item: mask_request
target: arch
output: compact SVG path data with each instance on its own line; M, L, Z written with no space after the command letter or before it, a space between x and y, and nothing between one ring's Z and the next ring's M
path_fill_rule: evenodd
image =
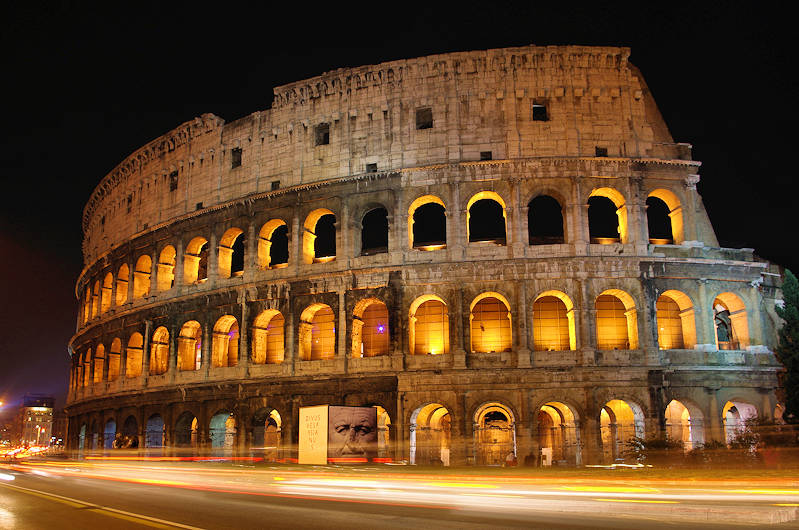
M142 372L143 350L143 338L141 334L135 331L130 337L126 351L126 359L125 376L129 379L141 376Z
M533 306L533 333L534 351L555 351L576 350L576 331L574 305L570 298L563 291L549 290L543 292L536 297Z
M477 296L470 304L470 325L471 351L477 353L489 353L512 351L512 329L510 305L507 299L501 294L494 292L484 292Z
M127 264L122 264L118 270L116 288L116 293L115 302L118 307L126 303L128 298L129 268Z
M114 441L115 448L121 448L125 449L132 448L137 448L139 445L139 437L138 439L139 429L138 422L134 415L129 415L125 420L122 426L121 435Z
M673 290L667 290L660 295L656 302L656 318L658 334L658 345L661 350L676 349L693 349L696 344L696 336L695 313L692 303L689 297L681 291Z
M234 227L227 230L221 237L218 252L218 273L220 278L229 278L242 275L244 268L244 232L240 228Z
M78 447L79 451L83 451L86 447L86 438L87 426L84 422L80 428L78 438Z
M174 280L175 276L174 271L176 263L176 249L171 245L167 245L162 250L159 256L157 274L157 291L165 291L171 289L174 285Z
M389 316L387 307L385 303L375 298L369 298L358 301L353 312L352 337L351 353L352 357L374 357L388 354L390 337L389 328Z
M528 204L528 241L530 245L561 244L565 242L565 227L561 204L558 200L551 196L547 195L538 195L531 200Z
M91 310L91 318L94 318L99 315L100 303L100 283L97 279L94 284L92 297Z
M162 417L158 414L153 414L148 419L146 423L144 442L145 447L150 448L159 448L164 446L165 425Z
M656 189L651 191L647 197L647 217L650 243L659 244L663 241L679 244L684 242L684 225L682 209L679 198L672 191L665 189ZM654 200L650 204L650 198ZM659 200L661 204L655 202Z
M184 261L184 283L188 285L207 281L208 275L208 257L209 245L208 240L203 237L195 237L187 244L183 259Z
M197 447L198 443L198 422L196 417L191 411L184 411L178 418L175 423L174 436L174 444L178 447Z
M200 369L202 361L202 327L199 322L192 320L183 324L178 335L177 348L177 369L180 371L195 371Z
M113 281L113 274L109 271L105 276L102 283L101 290L101 303L100 312L105 313L110 310L112 303Z
M213 329L212 352L212 367L229 367L236 366L238 362L239 334L239 327L237 319L231 315L224 315L218 319Z
M361 221L361 255L371 255L388 252L389 231L388 212L385 207L380 206L369 210L364 215Z
M628 243L628 214L624 196L618 191L612 188L604 187L595 189L590 193L588 201L589 233L592 243L608 244L617 242Z
M735 443L738 437L745 431L748 420L756 419L758 415L756 406L742 401L735 400L726 402L722 410L722 419L724 427L725 436L725 440L728 445Z
M134 282L133 289L133 298L136 299L142 298L146 296L150 293L150 289L152 265L152 258L148 255L141 255L137 260L133 275Z
M510 460L516 462L516 444L515 421L514 416L510 408L500 402L490 402L482 404L476 411L473 418L474 424L475 462L479 465L503 465Z
M303 240L303 263L307 264L328 262L334 260L336 256L336 216L330 209L320 208L309 213L306 218L304 223Z
M158 375L166 373L168 369L169 349L169 333L166 327L160 325L153 333L150 348L149 375Z
M408 208L408 234L409 248L428 251L446 248L446 207L441 199L433 195L425 195L414 200Z
M549 455L549 463L559 462L569 465L582 465L580 432L577 417L575 410L561 401L548 401L539 408L537 417L539 446L542 450L542 455ZM542 465L547 463L542 460Z
M117 337L112 340L108 357L108 381L114 381L119 377L122 348L122 341Z
M688 403L684 403L674 398L667 406L664 413L666 434L668 439L682 443L685 451L689 451L704 444L704 433L701 409Z
M109 419L104 423L103 439L103 443L104 449L110 449L114 448L114 442L116 438L117 431L117 427L115 419Z
M233 450L237 426L233 413L228 411L222 410L213 415L209 423L209 434L212 451L215 455L231 456Z
M447 408L438 403L429 403L418 408L412 413L410 424L410 463L420 465L438 465L449 466L450 462L451 434L451 416Z
M307 307L302 313L300 317L299 343L300 355L300 360L312 360L331 359L335 356L336 346L336 339L335 316L330 306L320 303L315 303Z
M90 319L91 309L91 301L92 297L91 292L91 287L87 284L83 298L82 316L84 325Z
M381 406L377 405L373 405L377 410L378 449L377 454L378 459L391 460L391 438L390 434L391 430L391 418L387 411Z
M288 237L288 227L285 221L281 219L272 219L263 225L259 233L258 248L258 259L259 267L266 269L283 267L287 266L289 254Z
M500 195L492 191L480 191L472 196L467 203L467 242L488 241L503 245L507 243L506 226L506 205Z
M83 386L88 387L91 383L91 374L92 354L92 350L90 347L85 353L83 359Z
M611 463L623 459L624 455L630 448L630 443L633 438L644 438L644 427L645 423L643 410L635 402L616 399L607 402L600 411L600 426L603 455L606 463Z
M739 296L730 292L720 293L714 300L713 305L717 350L742 350L747 348L749 344L748 318L745 304Z
M610 289L601 293L595 301L597 337L597 348L601 350L628 349L638 349L637 318L635 305L631 296L626 292L616 289Z
M429 294L418 297L411 305L409 313L409 344L411 348L411 354L449 354L449 321L447 305L438 295Z
M103 375L105 360L105 350L104 345L100 343L97 346L94 356L93 384L99 383L103 381Z
M282 417L276 409L264 408L257 411L253 416L253 425L252 444L254 449L261 453L265 461L272 462L279 460L281 458L282 442Z
M252 360L254 364L279 364L283 362L284 358L284 327L285 321L283 315L278 311L274 309L268 309L261 312L256 318L253 323L252 330Z

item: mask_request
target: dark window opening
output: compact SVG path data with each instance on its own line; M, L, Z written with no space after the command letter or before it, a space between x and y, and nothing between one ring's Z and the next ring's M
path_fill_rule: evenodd
M200 202L196 203L196 210L199 210L203 208L203 202Z
M336 217L332 214L326 214L319 219L314 230L316 237L314 241L314 257L317 258L331 257L336 255Z
M315 141L315 146L324 145L328 145L330 141L330 127L329 123L321 123L316 126L314 131Z
M132 209L132 205L133 199L132 195L128 195L127 198L127 213L131 213Z
M235 148L231 150L231 168L236 168L242 165L242 148Z
M370 163L366 164L366 172L369 173L373 173L377 172L377 164L375 163Z
M480 154L480 159L481 161L492 160L492 151L481 151Z
M204 243L199 252L198 268L197 281L207 280L208 276L208 250L209 246L208 243Z
M416 110L416 130L428 129L433 128L433 122L432 107L424 107Z
M279 189L280 185L280 181L279 180L277 181L272 181L271 184L271 190L273 191Z
M285 225L281 225L274 230L270 239L271 243L270 250L270 267L274 267L277 265L288 263L288 257L289 253L288 246L288 227Z
M413 218L413 248L427 246L446 245L446 214L445 209L442 205L434 203L428 203L419 207L414 211Z
M673 244L673 237L671 219L669 215L670 211L666 203L658 197L651 196L646 199L648 230L650 243L657 244Z
M600 196L589 197L588 203L589 231L591 243L610 242L620 242L619 227L619 222L616 205L609 198Z
M564 234L562 208L556 199L550 196L543 195L534 198L528 205L528 227L529 245L536 245L560 244L564 243Z
M172 171L169 175L169 187L170 191L174 191L177 190L178 186L178 171Z
M469 242L491 241L503 245L506 243L506 233L505 220L502 207L497 201L490 199L481 199L474 203L469 210Z
M534 102L532 106L532 115L533 121L549 121L546 104L542 102Z
M602 147L596 146L595 149L595 156L598 157L607 157L608 155L608 150L606 147Z
M362 250L362 255L369 255L388 252L388 214L386 208L376 208L366 213L362 220L361 246Z
M104 226L105 224L106 219L105 214L103 217L102 215L100 222L101 226Z
M233 276L244 271L244 266L245 240L244 234L240 234L234 241L231 247L233 251L231 257L231 276Z

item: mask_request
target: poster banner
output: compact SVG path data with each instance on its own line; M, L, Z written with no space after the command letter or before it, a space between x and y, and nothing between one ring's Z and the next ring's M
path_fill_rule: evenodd
M299 411L299 446L298 463L303 464L327 465L328 443L328 405L322 405L311 407L301 407Z
M372 462L378 455L378 440L377 409L373 407L330 406L328 414L328 451L327 455L329 463L363 463Z

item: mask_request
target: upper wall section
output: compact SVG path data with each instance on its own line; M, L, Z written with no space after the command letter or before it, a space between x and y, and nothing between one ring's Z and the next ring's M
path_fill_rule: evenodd
M383 171L475 160L488 151L493 159L548 157L690 158L689 150L673 141L638 70L628 62L629 49L612 47L553 46L512 48L445 54L339 70L276 88L273 107L227 124L214 114L205 114L139 148L104 178L92 194L83 214L84 260L89 265L109 249L154 226L239 197L371 171ZM534 115L534 104L546 107L546 119ZM433 120L419 127L418 118Z

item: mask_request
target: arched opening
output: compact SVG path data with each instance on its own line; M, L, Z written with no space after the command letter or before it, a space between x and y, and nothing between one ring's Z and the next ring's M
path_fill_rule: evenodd
M131 335L126 351L126 363L125 376L129 379L141 376L142 372L143 350L143 338L141 334L137 332Z
M512 413L508 407L499 403L485 403L475 413L474 420L475 460L478 465L489 465L494 466L503 465L509 461L516 461L515 421Z
M90 433L90 439L91 441L89 446L92 450L96 450L100 448L99 445L99 438L100 434L98 424L96 420L93 420L91 424Z
M409 206L408 214L409 248L428 251L446 248L446 211L443 201L435 196L427 195L418 198Z
M509 309L509 303L505 297L498 293L491 292L481 294L472 301L470 308L470 321L471 351L477 353L491 353L511 351L512 347L511 324L511 315Z
M92 349L90 348L84 353L83 364L83 386L87 387L91 384L92 380L91 375L92 353Z
M665 421L666 435L669 440L681 442L686 452L700 446L704 443L704 438L703 425L701 411L696 406L691 406L691 410L683 403L677 400L672 400L667 406L665 412Z
M99 315L100 299L100 283L98 279L94 284L92 298L91 313L91 317L94 318Z
M158 291L165 291L171 289L174 285L174 280L175 276L174 271L176 263L176 251L174 247L170 245L166 245L162 250L159 256L157 274L157 287Z
M411 305L409 313L409 340L412 354L449 354L449 322L447 306L441 298L435 295L425 295L416 299Z
M184 280L185 284L190 284L201 283L207 281L208 275L208 255L209 247L207 239L200 237L196 237L189 242L184 253Z
M209 431L212 453L218 456L228 456L232 455L235 440L236 430L236 422L232 412L226 411L219 411L211 418Z
M80 428L78 438L78 447L79 451L83 451L86 447L86 438L87 426L84 422Z
M84 324L90 319L91 313L91 301L92 297L91 292L91 287L87 285L83 298L82 315Z
M178 338L177 367L178 371L195 371L200 369L202 361L202 328L199 322L195 321L188 321L182 325Z
M282 432L282 420L278 411L274 409L260 409L253 417L253 429L252 442L253 448L261 454L265 461L270 462L275 462L281 458Z
M104 313L110 310L112 302L113 280L113 276L111 272L108 272L105 276L103 280L101 292L101 313Z
M178 447L198 447L198 425L197 418L190 412L186 411L181 414L175 423L174 438L174 444Z
M418 465L436 465L450 466L451 431L451 417L448 410L442 405L437 403L430 403L415 410L411 416L410 427L410 463Z
M627 243L627 209L624 198L617 190L610 188L600 188L592 191L588 200L588 209L590 242L600 244Z
M280 312L274 309L267 309L260 313L256 318L252 327L252 359L254 364L279 364L283 362L284 358L284 318Z
M133 298L136 299L142 298L150 293L150 288L152 265L152 261L149 255L143 255L138 258L134 271L134 275Z
M380 207L369 211L362 217L361 244L361 255L370 255L388 252L388 232L389 228L388 219L388 213L386 208Z
M534 351L557 351L576 350L576 338L574 308L572 301L566 294L560 291L550 290L542 293L536 298L533 307L533 319Z
M244 259L245 239L243 231L238 228L230 228L225 232L220 240L218 259L218 272L220 278L228 278L242 275L244 268Z
M658 345L661 350L676 349L691 349L695 347L696 341L695 313L690 298L682 292L674 290L668 290L660 295L656 303L656 318L658 334Z
M747 348L749 344L749 336L747 312L744 304L740 297L728 291L717 296L713 302L714 318L716 332L717 350L742 350Z
M542 465L557 463L567 465L582 465L580 434L576 414L570 407L561 402L552 401L545 404L539 409L537 418L538 422L538 432L539 444L542 454Z
M120 306L127 302L128 296L129 268L127 264L124 264L120 266L117 276L116 291L116 305Z
M680 201L674 193L665 189L656 189L651 192L646 200L649 241L653 244L669 244L673 243L680 244L684 241L683 215Z
M117 427L114 419L109 419L104 426L103 438L103 442L104 449L110 449L114 448L114 442L116 438L116 431Z
M166 327L162 326L156 329L153 333L150 348L151 346L149 365L149 375L158 375L166 373L168 369L169 349L169 333Z
M739 401L727 401L722 411L722 416L725 434L725 440L728 445L733 443L745 430L747 420L755 419L758 416L756 407L751 404Z
M105 360L105 349L103 344L98 344L94 356L94 364L93 383L99 383L103 381L103 375Z
M239 326L236 318L230 315L225 315L218 319L214 327L213 333L212 350L212 367L232 367L237 365L238 361L239 335Z
M595 305L596 310L597 342L597 348L601 350L611 350L620 349L625 350L638 348L637 323L636 309L632 297L626 292L614 289L604 291L596 300Z
M334 358L336 349L336 339L335 316L331 308L325 304L318 303L308 306L302 313L300 319L299 342L301 360L318 360Z
M497 193L489 191L482 191L471 197L467 204L467 229L469 242L489 242L501 245L506 245L506 226L505 203Z
M336 258L336 217L332 211L323 208L315 210L308 214L304 223L303 246L303 262L307 264L316 263L322 263L332 261Z
M377 409L378 451L377 455L378 459L386 459L391 460L391 445L390 432L391 420L387 411L382 407L378 405L373 405Z
M259 266L264 269L275 268L281 268L287 266L289 254L288 239L288 228L284 220L278 219L272 219L262 226L259 234L258 249L258 254Z
M389 354L389 317L386 305L381 301L374 298L370 298L359 301L354 308L352 331L352 342L351 353L352 357L372 357Z
M547 195L540 195L531 200L528 204L528 236L530 245L537 245L560 244L565 243L564 232L564 223L561 205L555 198Z
M600 415L601 435L603 454L606 463L610 463L623 460L626 452L631 448L630 441L634 438L644 438L644 417L643 412L638 405L630 402L615 399L606 403L602 409Z
M111 344L108 362L108 381L114 381L119 377L121 353L122 351L122 341L118 338L114 338Z
M160 415L154 414L146 421L145 440L145 447L150 448L159 448L164 446L164 434L165 432L163 419Z
M121 435L114 441L114 448L123 449L137 448L139 446L138 431L139 431L138 422L135 417L132 415L127 417L122 427Z

